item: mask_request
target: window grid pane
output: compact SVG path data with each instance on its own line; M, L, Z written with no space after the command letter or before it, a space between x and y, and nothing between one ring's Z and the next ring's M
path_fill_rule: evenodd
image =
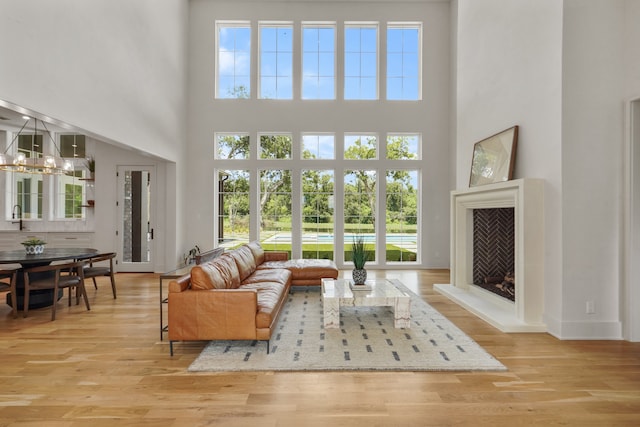
M417 170L388 170L386 176L386 262L417 262L417 231L419 182Z
M344 144L344 159L356 160L375 159L377 158L377 137L374 135L364 135L346 134Z
M218 236L219 246L226 248L233 248L249 241L250 215L250 172L246 170L222 170L218 172Z
M220 133L215 136L216 145L215 154L215 159L248 159L250 151L250 138L248 134L224 134Z
M302 99L335 99L335 27L331 26L321 26L303 25L303 53L302 58L303 62L302 91Z
M375 229L376 219L376 186L377 174L375 170L346 170L344 176L344 261L348 262L352 261L351 245L355 234L360 234L364 237L367 249L370 253L369 260L373 262L376 258L376 249L375 245L376 235Z
M265 25L260 26L260 98L267 99L292 99L293 95L292 89L293 73L292 61L293 55L293 41L292 37L293 29L291 25Z
M398 135L390 134L387 137L387 159L398 160L420 160L420 135L416 134L402 134Z
M249 23L245 24L218 24L218 38L217 89L216 93L218 98L250 98L250 68L251 46L251 29Z
M260 170L260 193L259 197L260 203L259 211L260 215L260 238L261 244L265 250L287 250L291 256L291 244L292 208L291 196L291 170Z
M302 135L302 159L310 160L317 159L335 159L335 138L333 134L317 135L309 135Z
M334 259L334 170L302 170L302 199L303 203L302 210L302 231L303 235L302 248L303 258Z
M344 58L345 66L344 99L374 100L378 98L377 87L377 64L378 60L377 49L377 26L369 25L347 25L345 29L345 47Z
M260 135L260 159L290 159L292 151L292 139L291 135L282 134L278 135Z
M419 25L389 25L387 32L387 100L416 100L420 99L420 53L419 45L421 29Z

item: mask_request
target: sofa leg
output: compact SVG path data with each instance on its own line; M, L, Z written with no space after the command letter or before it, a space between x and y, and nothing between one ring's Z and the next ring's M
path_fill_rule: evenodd
M169 343L170 345L170 355L172 358L174 353L173 349L173 345L174 341L171 340Z
M267 345L267 354L271 353L270 352L270 340L268 340L266 341Z

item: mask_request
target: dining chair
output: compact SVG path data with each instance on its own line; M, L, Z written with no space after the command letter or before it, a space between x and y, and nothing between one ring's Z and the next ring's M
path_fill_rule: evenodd
M0 280L0 291L10 290L11 296L11 302L13 310L13 317L16 318L17 316L17 299L16 288L17 274L19 269L0 269L0 279L9 279L9 283Z
M116 297L116 287L114 274L113 261L117 254L113 251L108 253L103 253L97 254L86 260L89 262L84 268L84 275L85 279L91 278L93 280L94 286L97 289L96 277L101 277L103 276L110 277L111 284L114 300ZM108 266L106 263L108 260Z
M40 289L53 289L53 300L51 321L55 320L57 302L59 289L69 288L69 305L71 305L71 293L74 288L76 292L76 303L78 306L80 296L83 296L87 311L90 307L84 284L84 275L83 268L87 261L76 261L28 268L24 269L24 317L27 317L29 302L29 294L31 290Z

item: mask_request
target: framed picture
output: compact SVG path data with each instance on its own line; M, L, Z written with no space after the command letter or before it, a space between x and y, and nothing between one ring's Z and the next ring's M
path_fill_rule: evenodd
M506 181L512 179L515 161L518 135L518 126L514 126L478 142L474 144L474 148L472 162L470 180L469 186L471 187Z

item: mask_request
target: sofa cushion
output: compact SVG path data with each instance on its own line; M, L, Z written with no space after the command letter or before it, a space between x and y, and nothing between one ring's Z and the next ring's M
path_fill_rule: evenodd
M240 280L243 281L255 271L256 267L255 259L251 250L246 244L242 246L229 252L229 253L233 258L236 262L237 266L239 272Z
M256 283L267 282L273 282L280 283L286 285L291 281L292 275L290 271L286 269L260 269L262 270L257 270L242 282L242 287L252 284Z
M213 263L206 263L194 266L191 270L191 288L195 290L224 289L226 285L225 280L223 276Z
M210 262L208 262L214 265L216 269L220 272L224 280L226 289L237 289L241 284L240 276L235 259L226 253Z
M278 269L284 268L292 272L292 280L300 280L324 278L338 278L338 269L333 261L324 259L291 259L293 260L281 261L268 261L258 266L258 270L269 269Z
M286 286L280 283L272 282L262 282L258 283L243 285L241 289L253 289L257 291L257 297L258 311L256 315L256 328L270 328L275 320L275 316L279 313L280 307L286 300Z
M258 241L254 241L247 244L248 248L249 247L253 254L256 266L260 265L261 264L265 261L265 254L264 250Z

